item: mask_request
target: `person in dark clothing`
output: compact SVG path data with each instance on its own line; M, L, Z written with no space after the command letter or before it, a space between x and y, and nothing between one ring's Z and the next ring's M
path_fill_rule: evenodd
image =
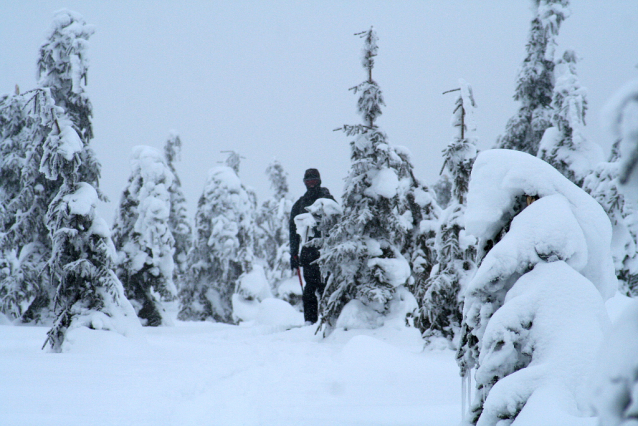
M316 323L318 319L318 299L323 293L325 285L322 281L319 265L315 262L320 256L319 249L315 247L304 246L299 254L300 239L294 219L298 214L307 213L306 208L312 205L317 199L322 198L334 199L327 188L321 187L321 180L319 170L312 168L305 171L303 182L307 189L306 193L293 205L290 217L290 238L291 268L294 270L302 267L305 284L302 298L304 310L304 317L306 322ZM313 234L311 231L309 239L318 237L318 231L315 229Z

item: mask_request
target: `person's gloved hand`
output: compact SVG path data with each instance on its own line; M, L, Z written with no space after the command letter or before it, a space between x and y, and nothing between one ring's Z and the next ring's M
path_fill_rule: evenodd
M298 256L294 255L291 255L290 263L292 271L299 268L299 261Z

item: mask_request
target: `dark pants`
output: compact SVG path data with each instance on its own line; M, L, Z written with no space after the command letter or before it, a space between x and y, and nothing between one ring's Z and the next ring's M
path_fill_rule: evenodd
M304 317L305 321L316 323L318 319L318 301L322 296L325 286L322 282L320 270L319 266L315 263L303 267L304 285L303 297Z

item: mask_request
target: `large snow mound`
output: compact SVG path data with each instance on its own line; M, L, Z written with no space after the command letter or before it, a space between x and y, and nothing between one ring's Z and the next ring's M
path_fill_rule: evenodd
M515 416L522 410L512 425L527 423L523 420L530 414L538 415L539 407L535 404L526 405L536 391L550 392L560 412L573 416L582 415L587 405L587 390L598 348L610 326L604 303L599 293L592 284L563 261L549 263L540 263L530 272L522 276L507 294L504 305L494 313L486 329L481 349L480 366L476 374L477 383L489 384L493 377L501 377L490 391L484 404L484 409L477 426L498 424L499 419ZM553 411L540 416L545 419L536 424L552 424ZM514 364L527 356L530 361L522 367Z
M616 293L617 283L611 252L612 229L609 219L599 203L546 162L523 152L509 150L495 149L481 152L476 159L472 172L469 187L465 224L467 232L480 238L483 243L493 238L504 227L514 214L514 209L518 199L526 195L540 198L560 194L568 201L571 212L581 228L586 242L587 254L587 263L579 272L596 286L606 300Z

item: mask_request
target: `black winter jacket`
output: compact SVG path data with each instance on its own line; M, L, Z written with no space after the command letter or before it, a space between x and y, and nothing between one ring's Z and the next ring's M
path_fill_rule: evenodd
M306 208L312 205L318 198L327 198L336 201L327 188L323 187L315 187L308 190L292 207L291 212L289 225L290 233L290 250L291 256L299 255L300 237L297 233L297 229L294 219L298 214L307 213ZM317 248L304 246L299 259L300 266L304 267L319 258L319 251ZM317 231L315 229L315 237Z

